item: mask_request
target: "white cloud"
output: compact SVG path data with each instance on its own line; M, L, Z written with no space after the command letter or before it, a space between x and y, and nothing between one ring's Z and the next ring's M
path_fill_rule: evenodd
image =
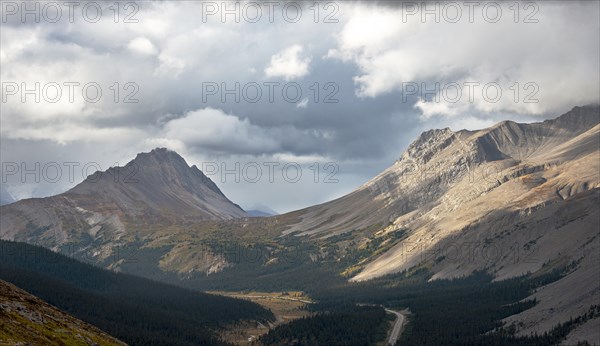
M428 118L438 115L453 116L458 114L459 110L450 106L446 103L436 102L427 102L421 99L415 103L414 107L420 110L423 117Z
M312 155L318 152L332 137L329 131L310 129L299 129L290 125L270 126L259 126L250 122L247 118L242 119L233 114L229 114L220 109L210 108L203 108L188 112L177 118L173 118L165 123L163 129L152 139L147 141L154 143L162 143L177 150L196 152L224 157L235 155L243 155L258 156L283 154L298 155Z
M169 149L179 153L179 154L184 155L186 150L185 145L181 140L168 138L164 138L158 137L160 138L148 138L144 140L145 145L143 147L148 148L165 147Z
M158 54L158 49L154 45L148 38L144 37L137 37L129 42L128 47L132 51L144 55L148 55L152 56Z
M186 146L198 147L210 150L227 152L228 151L241 153L272 152L279 150L279 144L264 129L250 123L247 119L241 120L233 115L227 114L221 110L208 108L198 110L189 112L184 117L175 119L168 122L165 126L165 132L164 137L168 139L176 139L186 144Z
M372 57L389 48L390 42L398 39L397 35L402 33L409 34L411 27L403 23L399 19L398 12L375 6L370 6L358 5L351 8L346 8L347 16L343 29L335 35L338 41L338 48L329 50L327 57L332 58L340 58L344 60L350 60L358 58L357 53L363 55Z
M504 15L498 23L489 23L479 17L472 24L465 18L456 24L441 20L439 24L432 20L421 21L419 16L402 24L402 9L360 4L351 12L342 30L337 36L337 47L329 51L326 57L356 63L360 73L354 77L357 95L364 98L374 98L385 94L402 92L403 82L427 82L427 88L433 88L435 83L475 81L482 84L497 83L502 87L503 96L500 101L492 102L481 97L481 88L472 103L466 96L454 103L442 98L441 105L435 105L430 101L419 101L416 106L427 117L435 114L454 115L468 108L482 113L505 111L526 114L562 113L577 104L598 102L600 91L598 80L600 59L598 45L599 19L597 2L572 4L565 16L564 5L557 3L539 3L540 9L536 16L538 23L514 23L513 16ZM533 82L539 89L534 98L540 101L536 103L526 103L523 98L533 92L533 87L524 89L527 82ZM515 82L519 83L520 92L515 102L513 87ZM504 3L503 13L512 13Z
M270 64L265 70L266 77L282 77L287 81L305 77L309 72L309 65L311 61L311 57L300 57L303 51L303 47L297 44L287 48L281 52L276 54L271 57Z
M3 26L1 36L2 34L2 47L0 47L0 59L2 60L2 64L7 64L18 58L22 52L33 47L40 42L41 35L40 30L36 28L27 28L19 29L9 26Z

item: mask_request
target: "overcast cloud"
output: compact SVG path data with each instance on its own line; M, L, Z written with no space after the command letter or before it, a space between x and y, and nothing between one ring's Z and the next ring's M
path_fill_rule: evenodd
M297 8L288 6L288 17L282 16L283 1L270 16L262 3L262 18L255 20L253 3L240 2L240 23L230 14L224 20L205 2L141 2L121 5L117 24L110 2L104 3L101 19L91 24L77 7L71 24L66 6L59 22L52 23L42 16L39 23L16 12L3 1L0 51L2 90L0 129L1 161L23 163L32 168L35 163L94 162L104 170L115 163L123 165L137 153L162 146L178 151L192 166L234 169L237 161L248 173L257 165L263 167L262 178L223 176L221 170L211 176L231 200L249 209L261 204L281 212L320 203L347 193L388 167L420 132L433 127L481 128L501 120L534 121L555 117L575 106L600 102L599 2L520 3L518 13L503 4L501 17L483 3L469 19L468 7L456 2L463 15L456 21L455 8L429 2L429 9L439 7L438 20L406 6L355 2L319 3L319 12L305 6L298 21L290 24ZM80 169L72 182L63 175L59 182L11 176L5 187L18 199L60 193L83 179ZM297 181L280 170L288 163L299 163L303 175ZM22 86L32 89L39 82L40 102L33 94L23 95ZM87 100L81 95L85 84L94 83L103 93L96 103L96 87L87 87ZM267 166L276 163L275 176L269 179ZM461 88L462 97L456 99L457 86ZM61 97L57 97L55 83L60 86ZM503 96L495 100L498 86ZM433 90L424 94L414 88ZM74 93L70 101L68 82ZM220 10L221 1L211 3Z

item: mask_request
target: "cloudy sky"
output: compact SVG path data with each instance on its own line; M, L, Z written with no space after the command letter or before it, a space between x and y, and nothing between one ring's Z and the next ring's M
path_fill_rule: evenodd
M85 2L71 8L60 2L31 2L23 9L20 2L3 1L0 48L2 92L0 135L3 186L16 198L38 197L64 192L97 167L103 170L115 164L124 165L138 153L162 146L177 151L190 163L204 169L231 199L248 209L266 206L283 212L327 201L351 191L393 163L419 133L430 128L477 129L504 119L535 121L558 116L575 106L599 102L600 18L598 1L568 2L479 3L476 7L463 2L418 4L412 3L320 2L302 5L298 2L249 2L229 3L193 1ZM63 167L60 178L56 178L56 164ZM78 163L71 178L68 166ZM22 176L23 168L38 172Z

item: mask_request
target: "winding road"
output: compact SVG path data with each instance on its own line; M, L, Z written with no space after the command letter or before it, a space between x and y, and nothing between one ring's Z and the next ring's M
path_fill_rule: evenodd
M396 320L393 328L388 340L388 345L392 345L391 346L395 345L402 329L402 328L406 321L406 317L400 312L388 309L385 309L386 312L389 313L396 315Z

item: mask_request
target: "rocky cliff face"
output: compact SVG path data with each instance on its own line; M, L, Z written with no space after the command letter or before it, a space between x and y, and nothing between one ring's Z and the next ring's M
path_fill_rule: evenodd
M298 211L303 221L290 227L285 234L307 235L321 237L367 227L377 223L395 223L402 216L416 218L426 212L443 208L453 209L469 201L483 196L507 182L521 179L528 191L546 180L543 173L559 165L570 173L565 185L579 191L596 187L598 182L592 162L576 174L566 162L579 162L588 155L597 155L597 125L599 121L598 106L577 107L559 118L538 123L523 124L507 121L483 130L454 132L449 129L433 130L425 132L409 146L400 159L389 168L351 194L330 202ZM554 196L537 196L535 200L558 197Z

